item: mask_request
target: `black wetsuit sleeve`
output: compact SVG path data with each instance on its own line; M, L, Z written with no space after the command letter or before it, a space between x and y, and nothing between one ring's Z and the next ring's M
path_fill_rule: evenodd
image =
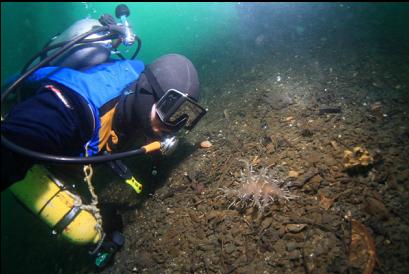
M5 137L18 145L35 151L57 155L78 156L83 150L84 145L90 137L92 132L92 125L89 124L89 120L84 118L89 110L85 110L83 106L76 101L79 95L71 93L64 92L65 96L71 104L71 108L67 107L56 94L46 88L36 95L31 97L15 106L7 116L1 125L1 132ZM2 145L1 150L1 166L2 180L1 184L2 190L24 177L27 171L36 161L21 155L16 154Z

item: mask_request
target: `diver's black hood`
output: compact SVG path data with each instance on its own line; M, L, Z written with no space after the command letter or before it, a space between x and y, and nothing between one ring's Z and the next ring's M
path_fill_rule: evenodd
M143 73L141 77L141 82L145 78L148 82L151 88L149 92L154 92L158 97L154 99L158 100L164 95L163 93L170 89L175 89L190 96L194 100L198 101L199 97L199 81L197 72L191 61L184 56L179 54L168 54L157 59L150 65L148 67L155 79L151 79L148 74ZM155 84L155 80L162 90L151 90L156 88Z
M153 138L157 137L153 131L151 126L150 117L151 110L154 103L154 96L143 88L142 87L148 84L140 78L139 81L135 81L128 90L132 90L132 92L126 95L122 96L116 108L113 124L113 128L120 139L134 134L139 134L144 135L149 138Z
M197 101L199 97L199 83L197 71L191 61L184 56L179 54L167 54L157 59L145 69L138 80L130 88L133 92L121 98L116 113L114 120L114 128L117 133L128 134L135 131L142 130L145 136L152 138L159 137L152 131L151 121L150 117L153 104L163 96L163 93L170 89L176 89L187 94L193 99ZM147 76L146 70L150 70L150 77Z

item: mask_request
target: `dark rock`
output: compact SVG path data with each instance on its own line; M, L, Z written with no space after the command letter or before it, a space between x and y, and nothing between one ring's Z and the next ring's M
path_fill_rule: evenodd
M305 137L309 137L313 136L313 131L311 129L305 128L301 131L301 136Z
M298 248L298 246L296 242L288 242L286 246L287 251L291 252L292 251Z
M271 137L267 136L263 136L261 139L261 143L263 146L267 146L267 145L272 143L272 141Z
M289 183L288 187L301 187L308 181L317 174L318 174L318 170L314 168L311 169L305 173L298 177L296 181Z
M288 254L287 258L291 260L295 260L300 258L301 256L301 252L297 249L296 249L292 251L288 253Z
M231 244L233 243L229 243L224 246L224 251L228 254L229 254L233 253L236 249L235 245Z
M339 107L321 107L319 110L319 115L321 115L331 113L340 113L341 111L341 107L337 106Z
M365 211L369 214L377 217L380 219L388 219L389 215L389 213L384 204L379 200L375 199L371 197L368 197L366 200Z

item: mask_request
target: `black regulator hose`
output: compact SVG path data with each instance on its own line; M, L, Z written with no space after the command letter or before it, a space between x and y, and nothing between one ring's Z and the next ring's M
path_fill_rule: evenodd
M141 148L129 151L112 154L88 157L70 157L59 155L54 155L43 153L38 152L18 146L8 140L2 135L1 138L1 143L11 150L16 153L21 154L39 161L56 164L92 164L105 162L112 161L146 153L146 148Z
M53 155L39 152L21 147L10 141L1 133L1 145L3 145L12 151L40 161L58 164L89 164L105 162L133 156L146 153L146 148L141 148L124 152L99 156L85 157L69 157L58 155ZM1 96L1 104L3 103L6 97L20 85L35 71L63 54L76 44L79 43L87 37L95 33L112 30L110 26L102 26L104 27L97 28L81 35L68 42L64 42L63 44L59 43L58 47L63 47L53 54L47 57L39 63L26 71L12 84L9 86ZM43 54L47 51L57 48L57 45L53 45L42 51L41 54ZM138 47L136 53L139 51L140 47ZM102 37L97 40L103 39L106 37ZM32 63L30 62L25 69ZM37 58L40 55L36 55Z
M139 52L141 48L142 44L142 43L141 39L137 36L135 36L136 41L137 39L138 45L138 46L136 50L135 51L135 52L131 58L131 60L134 60Z

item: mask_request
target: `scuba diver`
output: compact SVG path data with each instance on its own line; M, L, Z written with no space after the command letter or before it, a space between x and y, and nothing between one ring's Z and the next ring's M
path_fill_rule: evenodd
M2 140L1 153L2 190L9 187L13 194L26 206L51 226L54 232L77 244L97 244L91 254L97 254L96 263L99 267L105 265L109 258L124 242L122 235L116 231L108 236L104 233L96 195L92 185L92 163L106 162L140 194L142 185L134 179L131 172L119 159L158 150L164 154L172 152L177 144L177 134L181 129L192 130L207 111L198 104L199 94L199 79L195 67L189 59L179 54L165 54L148 65L139 60L134 60L136 52L131 60L127 60L116 51L110 51L114 47L106 41L114 37L127 46L138 40L140 50L140 39L133 33L126 19L130 12L125 5L119 5L115 13L122 23L117 25L111 15L104 15L98 20L85 19L79 21L48 44L38 57L42 57L35 66L31 63L25 66L20 76L2 95L2 104L8 94L17 89L33 91L34 95L17 104L2 118L1 127ZM46 169L46 164L84 164L84 179L87 183L93 200L91 205L84 205L80 197ZM130 150L140 136L145 139L145 146L136 150ZM120 59L109 58L112 52L117 53Z

